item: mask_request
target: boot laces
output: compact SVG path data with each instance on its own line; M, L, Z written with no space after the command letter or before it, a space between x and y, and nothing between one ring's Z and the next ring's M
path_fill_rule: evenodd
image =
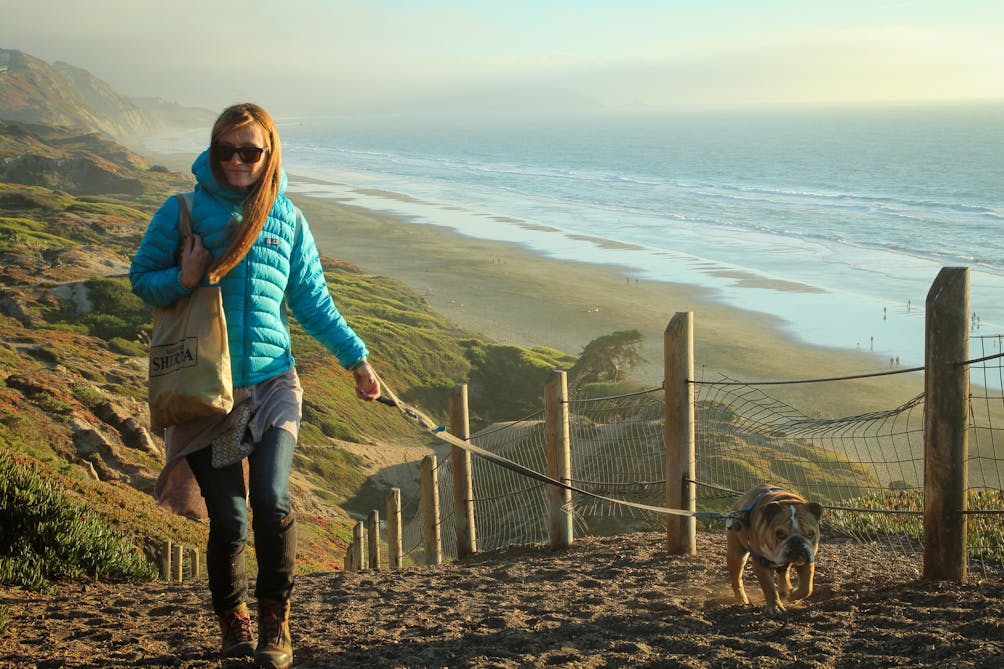
M252 641L252 626L249 612L245 610L236 610L225 617L224 622L226 638L233 643L248 641Z
M261 612L265 617L263 624L263 631L266 637L271 640L270 645L277 646L281 645L282 639L282 625L278 610L276 607L269 606Z

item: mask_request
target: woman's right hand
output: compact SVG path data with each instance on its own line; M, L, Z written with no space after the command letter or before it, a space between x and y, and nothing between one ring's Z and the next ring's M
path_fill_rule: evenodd
M180 279L181 283L186 289L193 290L199 285L211 261L211 256L208 250L204 247L200 236L194 234L184 238L182 242L181 255L181 274Z

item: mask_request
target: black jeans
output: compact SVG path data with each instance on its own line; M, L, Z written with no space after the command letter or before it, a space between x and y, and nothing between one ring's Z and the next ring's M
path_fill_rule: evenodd
M238 463L219 469L211 467L211 448L205 448L186 457L195 476L208 510L210 524L207 551L207 572L214 610L219 613L235 607L245 600L247 581L244 550L248 537L248 497L250 501L258 570L255 597L281 601L289 599L293 588L296 547L295 524L290 502L289 479L296 441L291 433L274 427L266 432L249 457L249 494L246 499L242 464Z

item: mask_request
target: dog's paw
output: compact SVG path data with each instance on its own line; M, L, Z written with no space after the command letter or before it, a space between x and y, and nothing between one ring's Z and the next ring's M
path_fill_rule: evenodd
M799 588L791 593L790 598L792 602L801 600L806 598L812 594L812 590L807 588Z
M784 606L779 602L775 604L769 604L765 607L765 611L770 617L775 618L782 618L786 616L787 612Z

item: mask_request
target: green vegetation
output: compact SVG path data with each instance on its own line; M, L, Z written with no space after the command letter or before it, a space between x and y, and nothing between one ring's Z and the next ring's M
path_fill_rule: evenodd
M0 252L9 253L22 253L26 251L57 248L64 248L72 245L74 241L48 232L45 225L31 219L23 218L0 217Z
M152 309L132 293L128 278L115 278L95 277L82 282L92 310L81 314L73 301L67 300L60 303L58 307L50 310L45 316L47 322L64 326L107 341L116 340L118 349L141 351L140 355L146 355L145 347L131 348L127 342L136 342L139 337L149 337Z
M358 457L337 446L320 446L300 445L296 452L296 469L304 473L318 485L318 493L336 505L343 505L348 497L360 489L366 483L366 477L362 472L362 463Z
M923 491L916 489L907 490L895 489L870 494L844 502L845 506L863 509L872 509L882 512L873 514L838 510L828 511L825 517L828 526L832 527L849 536L888 537L907 540L914 545L923 545L924 536L922 515L883 513L887 511L923 511ZM1000 564L1004 563L1004 535L1001 531L999 515L972 514L968 518L968 556L970 560L983 561ZM968 493L968 508L973 509L1004 509L1004 494L1001 490L979 489L970 489Z
M114 532L81 503L72 499L56 484L42 477L37 468L6 453L0 452L0 570L0 584L17 585L34 590L44 590L52 580L89 578L102 579L148 580L156 575L153 567L126 538Z
M571 383L577 386L588 383L617 383L627 376L627 372L635 367L643 361L638 351L643 336L636 330L626 330L612 333L595 339L587 344L570 370Z
M699 464L702 471L713 472L716 485L735 490L744 490L754 482L767 481L798 491L801 484L810 485L813 491L840 491L840 498L857 496L881 486L867 467L849 461L837 453L807 439L789 437L778 433L768 426L739 425L743 420L731 406L722 402L697 402L695 410ZM707 510L721 511L732 503L725 500L709 501ZM813 494L814 499L824 504L836 501L825 497L825 493Z
M13 210L41 210L51 212L64 210L76 199L68 194L38 186L31 186L16 184L12 184L0 182L0 208L6 211Z
M543 407L543 389L552 371L569 367L575 358L550 349L538 348L529 350L514 346L478 343L468 347L467 358L472 366L469 381L469 392L472 404L478 408L472 418L472 424L478 422L486 424L498 420L514 420L541 411Z

